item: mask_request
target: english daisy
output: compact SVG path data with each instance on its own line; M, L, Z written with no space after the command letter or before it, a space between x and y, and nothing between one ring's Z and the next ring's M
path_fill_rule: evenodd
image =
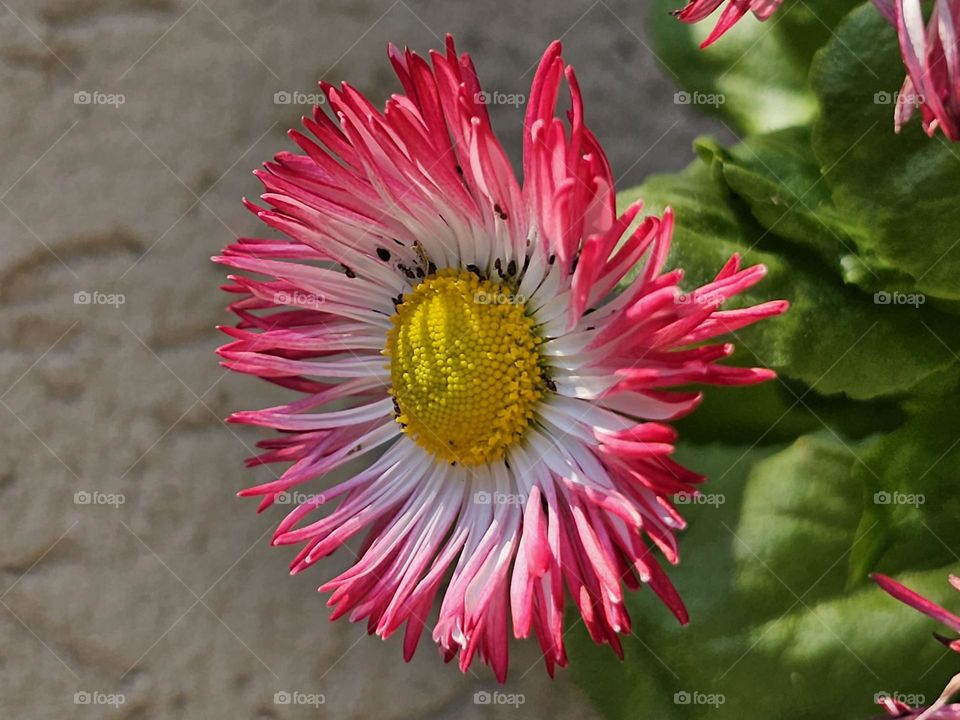
M666 387L693 383L748 384L770 379L772 371L719 365L733 346L703 342L786 310L785 301L723 312L720 303L760 281L766 270L732 257L711 283L686 294L679 289L681 270L664 272L673 223L672 212L639 220L640 202L617 216L611 166L588 128L575 74L562 60L559 42L548 47L533 81L523 125L523 186L519 184L492 130L473 62L448 39L445 53L431 52L432 62L390 46L389 57L404 89L380 111L352 86L321 84L336 121L318 108L291 137L304 153L281 153L260 172L266 207L247 206L283 238L238 240L214 260L240 271L225 289L240 296L230 307L241 319L220 351L225 367L272 381L302 396L286 405L235 414L230 420L280 430L248 464L291 463L278 478L239 493L262 498L260 510L302 489L298 504L280 523L272 543L303 545L290 568L299 573L363 533L352 568L324 584L333 616L367 621L369 632L387 638L405 623L404 657L410 659L440 596L431 637L465 672L476 655L491 665L499 681L506 678L508 635L537 635L549 673L567 663L563 635L564 598L572 598L592 638L622 652L618 633L631 632L623 590L649 585L682 623L688 614L654 554L678 562L674 532L685 524L670 502L676 493L690 493L702 478L670 459L675 432L662 422L689 413L701 399L697 391L667 392ZM554 114L563 80L570 90L569 126ZM326 488L320 479L338 468L353 475ZM638 272L620 293L614 292L633 269Z
M949 700L960 691L960 673L952 679L936 702L926 709L913 709L903 703L888 697L881 698L879 702L891 716L913 720L960 720L960 704L949 704ZM871 576L883 590L896 599L937 620L956 632L960 632L960 618L887 576L876 572ZM935 633L935 637L954 652L960 652L960 639L951 639ZM960 590L960 578L952 575L948 579L954 588Z
M706 48L718 39L739 21L750 10L760 20L767 20L779 7L784 0L690 0L685 6L674 13L681 21L688 23L698 22L706 18L726 2L727 4L714 28L710 34L701 44L700 48Z
M935 0L928 21L924 20L922 0L873 0L875 4L897 29L903 59L908 73L897 99L894 118L896 132L900 130L919 107L925 132L931 137L939 129L952 141L960 141L960 34L960 0Z

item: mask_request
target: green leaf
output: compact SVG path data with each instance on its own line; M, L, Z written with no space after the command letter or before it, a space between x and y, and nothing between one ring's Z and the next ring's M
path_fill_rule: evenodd
M760 247L768 247L784 238L811 252L848 283L855 284L872 293L893 287L905 291L913 288L913 279L873 258L862 256L852 235L859 231L834 204L831 194L812 152L809 126L801 126L750 137L728 151L710 139L699 139L696 145L699 155L717 166L723 179L734 194L749 206L751 213L767 232L760 240Z
M752 614L763 612L773 615L796 600L795 588L807 590L802 598L808 605L821 598L826 599L843 591L847 581L846 556L860 522L863 500L863 484L853 473L861 445L844 441L834 434L825 433L821 436L806 435L774 457L754 464L744 496L734 552L738 563L735 569L735 584L738 591L752 597ZM820 556L834 560L827 569L813 568L802 560L803 548L815 547Z
M932 387L938 391L956 385L960 368L956 352L960 349L960 329L954 319L926 306L889 303L847 285L821 263L765 229L752 217L748 206L729 192L718 164L699 161L677 175L653 176L640 187L622 193L621 204L642 196L649 212L661 212L668 204L676 211L676 227L668 267L683 267L688 288L708 283L731 255L738 251L746 264L763 263L769 272L762 282L738 298L734 304L754 304L783 297L792 303L789 313L736 332L731 339L741 351L781 374L822 395L843 394L861 400L904 394L936 379ZM802 405L806 404L802 395L795 399Z
M823 184L818 166L812 157L809 126L802 126L748 138L744 142L728 151L713 144L699 144L711 151L721 167L723 178L734 193L747 203L753 215L765 229L781 237L805 246L832 264L839 266L840 257L852 251L853 242L848 238L843 216L834 208L828 185Z
M933 401L908 403L910 418L902 427L878 440L862 457L855 471L868 491L864 524L876 523L880 531L872 534L869 542L857 547L855 567L862 568L878 566L886 572L935 567L956 559L954 548L960 548L960 496L957 492L957 468L960 464L960 397L952 396Z
M618 663L607 648L594 647L584 632L572 630L571 664L575 678L607 718L651 717L666 720L697 718L736 720L743 718L865 718L877 714L873 696L880 691L921 694L934 699L953 672L947 665L937 666L944 649L929 636L937 623L890 598L862 576L848 587L849 562L865 503L864 488L854 469L866 447L829 436L806 436L781 450L716 445L680 448L680 460L713 478L703 489L714 502L689 507L690 526L681 541L682 563L670 572L691 613L691 625L681 629L647 591L633 596L634 637L625 642L626 663ZM957 608L960 598L946 583L949 566L898 577L934 600ZM695 693L714 697L715 705L681 702Z
M706 389L703 401L696 412L674 423L682 437L695 442L722 441L736 443L781 443L824 427L853 438L859 438L895 428L903 422L903 413L894 401L854 402L842 397L826 398L812 391L804 384L782 378L778 381L743 387L718 386ZM736 365L755 365L761 361L739 352Z
M808 122L816 113L816 101L807 84L808 67L814 51L828 39L831 27L851 8L862 0L788 0L766 23L759 23L750 13L722 38L705 50L698 48L716 22L718 14L698 24L686 25L669 14L683 6L684 0L655 0L651 9L651 23L657 56L684 89L685 94L677 94L675 102L694 104L701 110L721 116L741 132L763 132Z
M960 148L939 137L927 138L916 119L898 135L893 132L893 105L889 102L901 85L905 74L894 29L869 5L853 12L837 29L836 36L817 54L811 70L811 82L823 109L814 130L813 147L836 204L856 230L852 234L863 255L879 267L897 268L912 279L912 286L929 295L952 300L960 300ZM887 287L891 290L909 291L910 287Z

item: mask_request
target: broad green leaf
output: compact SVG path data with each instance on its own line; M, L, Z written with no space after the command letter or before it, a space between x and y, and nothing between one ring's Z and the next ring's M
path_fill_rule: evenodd
M635 638L625 642L626 663L618 663L607 649L594 647L584 632L570 632L576 641L570 658L575 678L606 717L630 719L640 716L666 720L768 718L803 720L810 718L867 718L877 714L873 696L881 691L919 694L933 700L954 671L947 663L937 664L944 650L930 635L935 622L889 598L863 575L848 586L849 563L865 504L864 488L854 469L865 446L822 435L806 436L778 452L734 446L683 446L679 459L714 478L703 488L714 503L688 507L690 525L681 542L681 564L670 572L691 613L691 624L679 628L648 592L638 593L632 603ZM945 580L958 563L897 578L949 607L960 607L960 597Z
M853 234L863 256L907 274L920 292L951 300L960 300L960 145L950 143L939 136L927 138L916 119L898 135L893 132L893 98L905 75L894 29L869 5L852 12L816 57L811 70L811 81L823 109L814 131L813 148L837 206L857 229ZM890 291L910 288L887 287Z
M847 580L844 558L860 521L863 492L861 482L852 476L858 450L828 434L824 437L802 436L792 446L775 457L755 464L744 496L734 556L738 561L734 581L739 591L754 598L751 604L754 612L763 607L774 613L796 599L794 588L807 591L804 600L808 603L841 592ZM803 547L816 547L821 556L839 561L813 575L809 565L799 562Z
M731 194L720 176L722 167L698 161L679 175L653 176L639 188L622 193L621 205L637 197L645 198L648 212L660 212L669 204L676 212L676 227L668 267L683 267L688 287L708 283L733 253L740 253L745 264L763 263L769 271L765 279L732 304L754 304L782 297L792 303L787 314L738 331L732 338L739 348L788 379L797 380L822 396L843 393L856 400L901 395L936 378L936 387L950 387L957 377L960 330L955 320L926 305L901 303L909 297L871 295L843 283L842 279L806 253L797 252L795 246L764 230L751 215L747 205Z
M830 37L830 29L846 12L862 0L788 0L772 18L761 24L750 13L722 38L705 50L698 48L715 23L719 13L694 26L681 23L670 14L684 5L686 0L654 0L651 9L651 24L657 56L683 89L675 98L675 102L694 105L702 111L717 115L731 123L739 132L763 132L808 122L816 113L816 102L807 84L808 67L814 51Z
M955 551L960 550L960 497L957 470L960 465L960 397L950 396L936 401L908 403L909 420L899 429L879 439L863 455L855 470L867 489L867 499L864 526L875 523L879 530L857 548L855 567L872 567L878 563L883 570L888 572L935 567L956 558Z
M711 387L706 390L703 401L695 412L675 423L682 437L693 442L780 443L794 439L800 435L826 427L838 433L857 438L892 429L903 422L903 413L894 401L854 402L842 397L823 397L801 383L781 377L778 381L743 387ZM756 365L760 361L738 352L737 365Z
M825 182L812 152L809 126L801 126L750 137L728 151L710 139L698 139L696 146L700 156L717 165L724 181L733 193L749 206L751 213L767 232L759 241L764 248L785 238L816 255L847 282L874 292L896 287L906 292L914 287L911 278L873 257L863 256L851 234L859 232L834 205L829 186Z
M728 151L709 141L698 141L698 148L703 152L710 152L719 164L725 181L732 191L748 205L753 215L764 228L780 237L805 246L833 265L838 266L841 258L852 250L853 242L847 236L844 218L833 206L828 186L823 183L818 166L812 157L809 126L802 126L751 137Z

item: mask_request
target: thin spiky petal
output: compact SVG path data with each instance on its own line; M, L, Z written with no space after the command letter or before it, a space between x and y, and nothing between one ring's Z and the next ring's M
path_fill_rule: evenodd
M706 48L715 42L736 24L747 12L751 12L760 20L767 20L779 7L784 0L690 0L685 6L674 13L682 22L695 23L705 19L727 1L727 4L723 10L718 21L709 35L701 44L701 48Z

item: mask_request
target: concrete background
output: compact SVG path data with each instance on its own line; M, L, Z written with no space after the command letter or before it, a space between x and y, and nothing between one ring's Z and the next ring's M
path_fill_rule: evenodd
M273 103L276 91L314 93L316 79L347 80L379 102L397 87L384 54L387 40L425 51L453 31L461 49L472 53L488 90L526 94L534 65L549 40L561 36L585 90L588 119L626 187L655 171L677 170L691 160L691 138L716 127L673 103L674 84L649 49L643 0L554 0L550 2L406 0L2 0L0 9L0 341L0 689L0 716L15 718L300 718L594 717L567 675L548 681L533 643L514 644L507 692L525 694L522 709L476 705L473 693L496 686L485 667L466 677L442 662L426 636L413 663L403 664L399 638L383 643L344 621L330 624L316 587L351 559L344 553L293 579L285 571L294 550L267 547L282 507L257 517L254 502L233 497L269 472L244 471L242 463L259 434L220 422L232 410L276 404L281 392L251 378L224 375L212 351L222 340L212 327L228 320L217 287L224 274L206 259L238 234L258 234L258 227L238 201L260 190L249 170L281 149L294 149L283 134L307 109ZM522 108L494 107L495 122L512 157L517 158ZM275 703L275 692L324 694L320 709ZM75 704L75 693L124 694L119 708L94 704ZM75 304L77 292L123 294L123 305ZM82 93L123 94L123 104L77 103Z

